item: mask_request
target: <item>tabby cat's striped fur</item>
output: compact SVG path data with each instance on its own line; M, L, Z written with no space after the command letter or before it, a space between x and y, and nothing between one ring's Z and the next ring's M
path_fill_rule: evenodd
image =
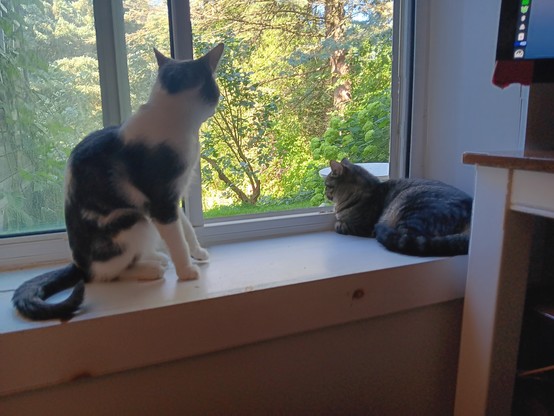
M406 254L422 256L448 256L468 253L470 224L472 208L472 198L461 190L438 181L421 179L398 179L382 182L363 168L344 159L340 162L330 161L331 171L325 180L327 198L335 203L336 220L335 229L337 233L369 237L374 237L389 250Z

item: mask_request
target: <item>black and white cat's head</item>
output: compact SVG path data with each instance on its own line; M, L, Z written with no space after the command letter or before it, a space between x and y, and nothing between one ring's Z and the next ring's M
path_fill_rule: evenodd
M194 60L177 60L167 57L156 49L154 50L158 65L157 93L167 95L167 99L181 101L181 105L188 106L195 102L199 108L195 108L204 120L211 116L215 110L219 100L220 92L214 77L217 68L223 52L224 46L221 42L202 57Z
M330 164L331 171L325 180L325 196L331 201L337 202L337 200L352 193L362 188L366 189L376 186L380 183L379 179L362 167L352 163L346 158L339 162L331 159Z

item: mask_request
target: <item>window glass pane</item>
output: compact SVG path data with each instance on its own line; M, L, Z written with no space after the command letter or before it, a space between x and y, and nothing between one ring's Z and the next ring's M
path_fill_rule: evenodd
M140 105L144 104L148 99L157 74L157 66L153 51L155 47L166 55L170 56L169 25L167 2L159 0L124 0L125 36L128 60L128 66L132 112L136 111Z
M328 166L328 160L348 157L352 162L389 163L393 0L256 0L252 1L220 0L191 0L191 13L196 57L218 42L225 41L226 51L217 76L223 97L218 110L202 130L202 174L204 214L206 218L239 214L318 206L324 203L323 180L318 172Z
M101 102L98 75L92 0L0 0L0 235L64 227L63 212L63 188L65 164L72 147L91 131L102 126Z

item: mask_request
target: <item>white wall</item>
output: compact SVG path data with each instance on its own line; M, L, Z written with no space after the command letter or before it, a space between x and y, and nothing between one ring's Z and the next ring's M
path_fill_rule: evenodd
M516 84L503 90L491 84L495 60L496 40L500 7L500 0L481 1L477 0L418 0L419 6L417 18L418 49L428 45L428 56L420 55L416 63L416 90L414 114L414 152L418 160L412 165L412 175L439 179L457 186L472 194L474 186L474 167L462 165L462 154L467 151L514 150L522 148L523 144L519 134L522 108L522 88Z

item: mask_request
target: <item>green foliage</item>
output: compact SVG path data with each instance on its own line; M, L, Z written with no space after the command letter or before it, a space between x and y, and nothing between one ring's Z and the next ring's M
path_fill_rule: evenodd
M371 32L372 36L359 36L367 31L360 27L356 27L356 35L352 39L359 39L349 50L348 61L351 69L350 78L352 85L352 99L342 114L335 113L329 120L328 128L322 135L312 139L310 145L314 162L320 168L328 165L329 160L340 160L345 157L349 158L352 162L387 162L389 158L390 132L391 78L392 61L391 31L389 26L385 26L381 31ZM321 203L323 199L322 192L311 197L314 203ZM307 179L306 186L317 186L313 176Z
M227 197L231 197L245 204L256 204L261 193L261 182L260 177L274 158L274 138L271 131L273 116L277 110L277 105L273 97L266 93L252 80L251 73L243 71L235 62L241 62L248 59L249 50L229 35L225 41L226 52L218 68L218 82L222 97L216 113L208 122L203 132L201 157L206 163L203 168L203 182L228 193ZM196 45L203 47L203 43L197 40Z
M63 0L42 1L32 0L11 1L3 10L0 19L1 40L0 81L2 85L0 97L0 233L11 233L63 226L63 189L64 167L71 148L87 133L101 126L100 121L101 114L91 1L85 0L69 1Z
M38 54L23 53L15 48L15 44L30 48L27 43L29 27L29 20L45 11L39 2L28 2L24 4L11 4L5 7L0 18L0 28L3 34L0 64L0 79L3 85L0 91L0 217L0 230L5 229L19 231L51 219L50 211L44 208L43 200L55 202L55 195L43 194L42 189L51 189L53 177L47 175L36 185L32 182L38 172L42 171L41 159L45 156L45 149L48 145L45 125L36 121L36 102L41 100L40 94L31 87L31 80L44 79L47 71L47 66Z
M134 111L148 100L151 88L157 75L157 65L152 49L156 48L169 57L170 51L167 10L167 5L162 2L153 2L145 0L124 0L124 12L127 54L128 60L131 106Z
M390 99L386 96L377 98L356 111L349 110L343 117L335 116L331 118L329 127L321 138L313 139L311 145L314 159L323 161L338 160L347 157L353 162L387 162L389 157L390 106Z

